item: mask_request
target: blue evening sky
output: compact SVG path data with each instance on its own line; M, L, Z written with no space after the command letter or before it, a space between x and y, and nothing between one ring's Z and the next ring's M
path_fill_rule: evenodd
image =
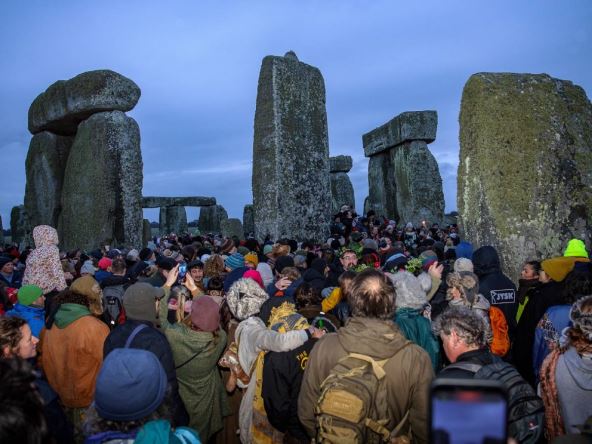
M471 74L482 71L543 73L572 81L592 93L592 2L588 0L546 1L302 1L170 1L6 0L0 6L0 152L4 185L0 189L0 213L5 228L9 226L10 208L23 202L25 183L24 163L31 135L27 131L27 109L35 97L58 79L68 79L86 70L112 69L134 80L142 90L140 102L129 114L139 122L144 166L143 195L213 195L232 217L242 218L243 205L252 201L251 188L252 142L257 83L262 57L282 54L293 49L301 61L320 68L326 84L330 155L351 154L355 163L350 175L355 189L357 210L361 211L367 191L367 160L363 155L361 135L404 111L436 109L439 116L437 139L430 147L441 168L447 212L456 209L456 174L458 162L458 118L462 88ZM158 210L145 210L150 220L158 220ZM188 209L189 221L198 217L198 209Z

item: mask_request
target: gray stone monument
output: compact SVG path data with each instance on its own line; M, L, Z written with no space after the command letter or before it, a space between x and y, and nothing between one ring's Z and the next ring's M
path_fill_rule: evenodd
M330 178L332 209L332 214L338 213L343 205L347 205L354 209L355 209L355 199L353 186L349 177L347 174L351 169L353 164L351 156L340 155L330 158Z
M460 222L466 236L475 246L492 245L498 249L504 270L512 278L517 279L523 262L530 259L544 259L562 254L570 237L582 239L590 249L592 219L592 106L583 89L569 81L556 79L544 74L479 73L470 77L463 90L460 117L460 157L457 199Z
M142 245L145 247L151 241L152 237L152 233L150 221L147 219L143 219L143 226L142 235L143 241Z
M226 211L222 205L212 205L214 206L202 207L200 210L200 215L198 221L198 227L202 233L221 233L221 221L228 219L228 215Z
M246 235L254 234L254 223L253 204L248 204L244 206L243 215L243 228Z
M365 212L372 209L380 216L385 216L400 223L412 222L418 224L425 220L431 222L442 222L444 214L444 201L442 189L442 182L437 163L426 145L436 140L437 116L436 111L423 111L419 112L404 112L383 125L362 136L365 156L370 158L368 167L369 195L364 207Z
M159 215L159 230L161 234L167 234L174 233L178 235L182 235L188 232L186 211L184 206L170 206L166 207L161 207Z
M325 240L329 232L331 206L329 170L329 154L324 80L318 69L299 61L295 54L290 51L284 57L268 56L263 59L259 78L256 108L253 153L253 171L252 178L255 232L257 238L262 239L268 234L273 240L285 236L299 239Z
M29 221L27 213L24 205L12 207L10 218L11 239L13 243L32 246L34 247L32 236L32 228Z
M221 221L221 233L224 237L228 237L230 238L234 236L241 240L244 239L244 234L243 227L241 221L237 218L229 218Z

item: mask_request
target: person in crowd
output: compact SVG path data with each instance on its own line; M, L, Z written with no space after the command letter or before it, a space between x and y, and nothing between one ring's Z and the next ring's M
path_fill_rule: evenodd
M465 306L476 312L483 320L488 342L492 353L501 356L505 356L508 352L510 348L510 341L508 335L508 327L504 316L500 309L491 305L480 292L480 283L478 277L473 273L467 271L458 273L456 272L450 273L447 277L448 290L447 295L450 306Z
M100 284L107 278L112 276L112 264L113 260L107 256L101 258L98 262L98 270L95 274L95 278Z
M496 307L503 312L508 329L509 338L513 341L516 327L516 315L518 307L518 302L515 285L501 270L501 266L497 250L491 246L482 246L473 253L472 259L474 266L474 272L479 279L479 290L492 307Z
M250 269L244 265L244 257L240 253L236 252L225 259L224 263L227 274L224 280L224 291L227 292L233 284L235 282L241 278L245 272Z
M192 301L190 316L175 324L169 323L167 319L167 306L171 288L178 280L178 267L174 267L171 271L163 287L165 295L160 308L160 321L162 330L165 334L171 347L176 368L179 392L189 414L189 425L199 432L201 439L206 442L223 427L223 417L229 414L229 410L225 390L217 367L217 363L226 346L226 333L220 327L219 305L207 295L201 296ZM186 274L184 283L192 293L197 287L190 274Z
M44 294L47 295L55 291L59 292L63 290L67 287L66 280L60 262L58 244L59 243L57 231L53 227L46 225L38 225L33 230L33 237L36 247L28 256L22 282L23 285L32 284L42 288Z
M79 434L83 412L91 403L94 395L96 378L103 359L102 347L109 332L108 326L97 317L102 315L101 292L98 283L89 275L76 280L69 289L62 291L55 299L57 310L54 317L41 333L41 355L39 361L50 385L58 394L68 416L75 428L75 433Z
M434 371L438 371L440 364L440 352L438 340L434 337L430 320L424 316L424 312L428 304L427 297L427 293L431 286L431 281L427 274L423 273L416 277L411 273L406 271L402 271L395 274L387 274L393 283L397 297L397 307L393 320L406 338L424 349L430 357Z
M175 260L169 257L163 256L159 256L155 263L157 270L154 274L149 277L145 278L139 278L138 281L141 282L146 282L156 287L162 287L166 281L168 276L171 271L177 264Z
M539 261L528 261L524 263L519 281L517 296L518 296L518 307L516 317L517 324L519 325L521 316L527 304L536 291L536 287L540 286L539 276L541 269L541 265Z
M583 425L592 414L592 295L586 295L579 298L572 306L569 314L572 325L566 332L566 342L560 347L555 348L544 362L541 371L541 392L545 406L545 417L547 436L549 440L566 433L579 433L578 427Z
M397 424L403 423L403 432L407 431L411 434L413 442L427 442L428 387L433 377L433 372L430 359L426 352L418 346L407 341L392 321L396 306L396 293L391 281L382 272L372 269L366 269L355 276L348 292L348 299L352 309L352 317L347 325L338 330L336 334L330 334L319 340L312 351L306 367L298 400L298 415L309 437L316 438L315 407L319 398L321 384L339 361L350 353L366 355L375 360L387 360L384 366L388 408L382 415L388 415L388 423L383 426L392 431ZM390 359L396 354L397 359Z
M98 375L93 404L85 411L84 433L87 437L84 444L150 442L200 442L198 432L181 426L172 431L169 405L170 401L167 390L167 375L161 363L153 353L146 350L126 347L113 350L105 359ZM176 436L185 436L187 441L175 440Z
M181 426L188 425L189 419L187 411L179 393L179 388L171 346L165 336L158 327L158 307L164 303L160 300L165 296L163 288L155 287L145 282L139 282L128 287L124 294L123 303L126 315L126 322L117 326L111 331L105 340L102 349L104 359L115 349L125 347L146 350L152 352L159 360L165 371L170 389L171 407L171 417L173 426Z
M319 328L325 328L326 331L331 332L336 331L341 324L337 317L330 313L326 313L322 310L321 301L322 299L320 289L311 286L308 282L303 282L296 288L293 299L295 306L299 314L305 318L310 325L314 325ZM319 319L328 325L318 324Z
M26 321L29 326L34 337L39 338L42 329L45 323L45 297L41 288L32 284L21 286L17 293L18 302L14 305L13 309L8 311L6 314L10 316L20 317Z
M213 277L218 277L225 278L224 261L220 255L214 254L207 259L204 263L204 279L209 279Z
M204 263L200 259L196 259L187 263L187 273L190 273L193 280L196 286L199 290L201 294L205 293L207 282L204 278Z
M9 287L18 289L22 285L22 281L23 277L21 272L15 269L15 265L12 258L8 256L0 256L0 281L4 283Z

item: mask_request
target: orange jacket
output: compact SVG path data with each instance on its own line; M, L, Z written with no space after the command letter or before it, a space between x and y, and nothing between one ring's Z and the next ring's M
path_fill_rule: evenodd
M97 376L103 361L103 347L105 339L109 333L109 328L102 322L91 315L87 315L80 318L71 323L64 328L59 328L55 324L48 330L44 328L41 333L41 355L39 361L51 386L58 394L64 405L71 408L89 406L94 398L95 385Z
M503 312L499 308L491 306L489 312L490 323L493 336L493 340L490 347L492 353L501 357L505 356L508 352L510 348L510 342L508 334L508 326Z

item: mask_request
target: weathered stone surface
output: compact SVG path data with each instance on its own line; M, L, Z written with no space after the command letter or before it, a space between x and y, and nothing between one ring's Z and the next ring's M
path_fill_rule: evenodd
M198 222L198 227L202 233L207 233L211 232L216 233L220 233L221 229L221 221L229 218L226 211L222 205L212 205L214 206L202 207L200 210L200 214Z
M61 206L61 195L65 169L68 157L73 141L73 137L61 136L45 131L32 136L26 160L25 168L27 181L25 191L24 204L32 227L39 225L49 225L57 228Z
M355 208L355 199L353 186L349 177L345 172L330 173L331 198L332 208L332 214L338 213L343 205L348 205L352 208Z
M142 198L142 208L154 208L174 206L193 207L200 207L216 205L216 199L213 197L193 196L183 197L160 197L151 196Z
M3 246L5 242L4 235L2 220L1 215L0 217L0 245L2 245Z
M248 204L244 206L243 215L243 228L245 233L249 235L254 233L254 223L253 204Z
M417 224L424 220L432 222L442 222L443 218L444 203L441 178L437 162L426 145L436 138L437 116L436 111L403 112L384 125L368 133L363 136L365 155L370 157L368 169L369 191L368 199L365 203L365 211L374 210L378 216L383 216L401 223L411 222Z
M456 212L452 212L444 215L443 224L445 226L449 225L458 224L458 213Z
M12 207L10 218L11 236L12 242L24 245L34 246L32 238L32 228L24 205Z
M464 233L476 246L493 245L499 250L504 270L513 278L517 278L522 262L528 259L542 259L561 254L569 238L580 238L590 246L592 215L592 107L583 89L567 81L555 79L547 75L487 73L479 73L470 77L463 90L460 118L460 157L457 202Z
M30 107L28 117L28 127L30 132L34 134L45 130L62 135L74 135L80 122L87 119L93 113L116 110L128 111L134 108L138 101L141 93L140 88L131 80L113 71L107 70L96 70L82 73L66 81L62 80L56 82L50 86L34 100Z
M223 236L228 237L236 237L241 240L244 239L244 234L243 227L241 221L237 218L229 218L221 221L221 232Z
M338 156L330 157L330 173L335 173L342 172L346 173L350 171L353 165L353 161L351 156L343 155Z
M330 199L321 198L330 194L329 157L324 81L319 69L300 62L294 54L289 54L285 57L268 56L263 59L258 84L253 151L253 173L252 177L255 231L256 236L261 239L269 234L273 240L286 236L298 239L326 239L329 232L331 204Z
M187 219L185 207L181 206L171 206L169 207L161 207L159 214L159 230L161 234L167 234L174 233L178 235L181 235L188 232Z
M437 115L436 111L414 111L412 112L403 112L385 124L363 135L363 144L365 157L369 157L398 145L415 140L422 140L429 144L436 139L437 119Z
M67 163L62 191L62 210L60 218L60 232L63 237L63 246L67 249L78 247L85 249L95 248L103 243L123 247L140 245L142 241L142 212L141 201L142 179L142 163L139 128L135 120L118 111L95 114L80 124Z
M152 239L152 235L151 224L149 220L147 219L143 219L142 230L142 237L143 241L142 246L144 247L148 245L148 244Z

